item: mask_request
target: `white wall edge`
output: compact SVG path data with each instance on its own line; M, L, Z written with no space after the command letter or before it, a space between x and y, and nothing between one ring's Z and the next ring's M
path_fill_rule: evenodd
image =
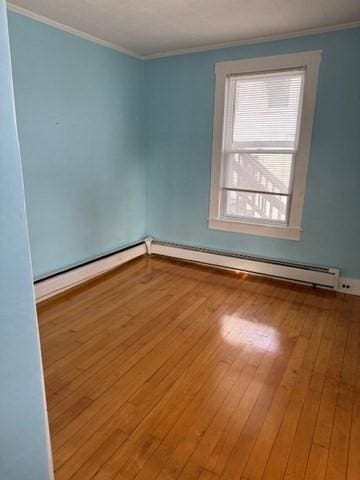
M27 17L50 26L92 42L117 51L124 54L137 59L142 60L143 56L138 54L133 51L97 37L56 21L44 16L35 13L27 9L18 6L11 3L12 2L7 2L7 9L15 13L20 14Z
M146 247L144 243L141 244L102 259L96 260L86 265L75 268L67 272L40 281L35 284L35 295L37 303L78 285L99 275L107 272L133 259L146 254Z
M337 290L339 292L360 296L360 279L351 278L345 277L340 277L339 282L339 284Z

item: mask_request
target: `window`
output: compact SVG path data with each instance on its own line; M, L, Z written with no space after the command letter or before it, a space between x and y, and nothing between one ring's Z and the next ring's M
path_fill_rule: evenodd
M318 73L320 58L320 51L220 63L216 64L216 76L212 175L209 228L296 240L300 238L303 205Z

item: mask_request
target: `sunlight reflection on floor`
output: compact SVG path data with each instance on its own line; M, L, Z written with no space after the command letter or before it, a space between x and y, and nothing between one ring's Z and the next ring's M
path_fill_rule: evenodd
M270 351L276 353L279 351L279 333L277 329L266 324L245 319L235 314L232 315L224 314L220 320L221 322L221 334L224 340L231 345L236 346L252 346L258 349Z

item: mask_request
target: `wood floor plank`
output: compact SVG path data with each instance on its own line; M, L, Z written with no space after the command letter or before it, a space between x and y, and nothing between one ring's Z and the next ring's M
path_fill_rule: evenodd
M311 388L311 381L304 403L302 413L299 419L298 426L287 466L285 472L284 479L288 480L292 479L297 480L303 478L306 470L312 443L313 436L317 418L320 402L323 385L323 378L317 375L313 379L316 384L316 388Z
M280 348L277 336L277 329L280 329L289 313L289 306L288 302L282 302L272 315L268 315L268 324L276 332L269 350L261 368L257 372L253 382L249 386L235 413L228 422L207 463L206 468L219 474L223 473L223 478L231 478L245 466L250 451L248 440L256 439L254 432L259 430L263 422L265 412L270 404L286 368L287 362L294 345L294 340L283 341ZM274 358L273 353L274 349L279 351L279 355ZM260 371L265 367L265 375ZM254 442L250 441L251 447Z
M202 346L202 341L196 346L200 347L200 354L196 363L192 363L190 369L185 372L185 376L181 374L179 382L176 382L174 395L171 396L170 401L171 408L166 409L162 408L161 414L168 412L165 418L162 416L153 427L152 432L154 436L161 439L165 436L171 427L177 420L179 413L181 414L183 405L187 405L191 402L191 409L198 408L198 403L202 397L201 390L198 390L198 386L201 385L202 379L208 379L204 374L207 368L211 367L214 361L214 371L216 371L216 362L218 365L226 365L226 363L218 351L219 343L218 341L207 343L212 338L210 324L208 323L206 330L210 330L203 339L206 342ZM119 468L124 459L124 452L119 452L118 456L111 459L111 466L105 467L111 471L116 471L115 468ZM128 406L132 406L137 414L131 416L138 419L139 413L131 402ZM154 423L152 419L154 412L152 412L150 418L150 424ZM216 309L215 313L213 320L217 318L218 312ZM133 402L138 403L135 395ZM144 393L139 390L138 394L142 395ZM192 376L201 374L198 378ZM182 361L176 367L181 366ZM156 450L156 456L160 453ZM187 362L189 355L186 355ZM155 390L155 399L157 395ZM125 411L128 410L125 405ZM155 415L160 413L156 411ZM205 366L205 370L201 367ZM185 399L185 403L181 402ZM223 307L221 312L224 312ZM210 352L210 357L207 356Z
M359 453L360 437L360 393L358 389L354 395L354 402L352 414L352 419L350 439L349 457L348 470L348 480L355 480L360 478L360 457Z
M305 352L301 366L296 373L297 377L286 412L277 436L273 444L272 448L262 479L265 480L274 480L283 478L297 429L300 417L306 398L306 394L310 386L311 376L315 369L316 362L319 352L327 315L327 311L319 312L316 308L311 310L310 318L314 324L307 348ZM313 321L318 317L318 322Z
M345 480L347 476L349 449L351 426L352 400L353 393L352 388L341 388L338 395L338 400L335 412L334 422L329 450L326 474L326 479L331 480Z
M180 359L187 352L191 345L187 339L183 335L183 330L177 327L174 332L170 332L153 350L149 352L144 356L114 384L101 396L96 399L92 405L78 416L76 420L62 430L55 438L59 443L55 445L55 457L59 463L64 462L72 454L71 449L71 444L75 449L77 444L89 437L104 422L120 408L119 399L124 402L134 394L136 390L162 366L173 354L180 355ZM224 299L223 295L231 295L229 289L225 289L221 295L221 286L214 286L219 294L218 296L209 298L207 307L201 314L193 318L199 325L202 332L206 331L208 324L207 322L209 315L213 313L214 309L221 308ZM103 412L100 417L99 412Z
M285 413L287 404L288 404L296 377L294 374L300 368L307 346L308 342L305 337L300 336L289 360L288 365L281 383L272 403L256 442L243 475L244 478L250 480L260 479L263 473L273 444L275 440Z
M69 375L68 370L66 374L61 376L61 395L57 397L63 401L67 394L72 394L72 398L76 398L77 394L82 394L78 387L83 386L82 390L90 388L83 384L97 372L99 372L108 366L112 370L116 370L116 365L111 366L111 362L117 362L124 367L123 362L125 357L129 359L134 353L139 357L142 351L144 354L156 341L156 336L160 331L164 336L164 326L170 322L174 327L176 312L186 310L188 302L192 307L198 303L206 299L190 295L185 288L183 294L180 298L175 296L163 298L159 301L159 305L153 305L151 312L140 313L126 323L125 328L120 324L121 332L114 328L110 334L108 348L103 348L103 355L93 368L83 371L78 375L72 374L70 384L68 381ZM156 325L150 329L149 327L154 321L155 317L157 320ZM151 334L150 341L146 342L146 337ZM58 391L54 386L50 393ZM102 371L101 377L106 376L106 372ZM59 403L54 398L52 405ZM64 378L68 384L64 389ZM117 346L118 343L119 348L112 348L112 345ZM78 388L76 393L73 390ZM51 381L49 386L52 387Z
M312 446L305 475L305 480L324 480L325 478L327 461L328 457L328 449L314 443Z
M359 340L357 343L356 359L357 358L355 371L352 412L351 425L350 442L349 451L348 468L347 472L348 480L354 480L360 477L360 457L359 453L360 437L360 347ZM358 301L353 303L352 310L353 322L358 323L357 320L360 316L360 302Z
M360 437L360 303L358 298L259 277L231 273L158 257L143 257L73 290L40 304L38 310L56 480L291 480L354 480L360 478L360 464L358 452Z

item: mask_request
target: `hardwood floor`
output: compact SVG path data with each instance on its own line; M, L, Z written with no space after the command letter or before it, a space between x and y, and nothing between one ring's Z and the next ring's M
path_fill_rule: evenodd
M99 279L69 293L39 305L38 309L56 480L168 480L172 479L187 480L261 480L292 479L323 480L360 480L360 298L244 275L239 275L159 258L142 257Z

